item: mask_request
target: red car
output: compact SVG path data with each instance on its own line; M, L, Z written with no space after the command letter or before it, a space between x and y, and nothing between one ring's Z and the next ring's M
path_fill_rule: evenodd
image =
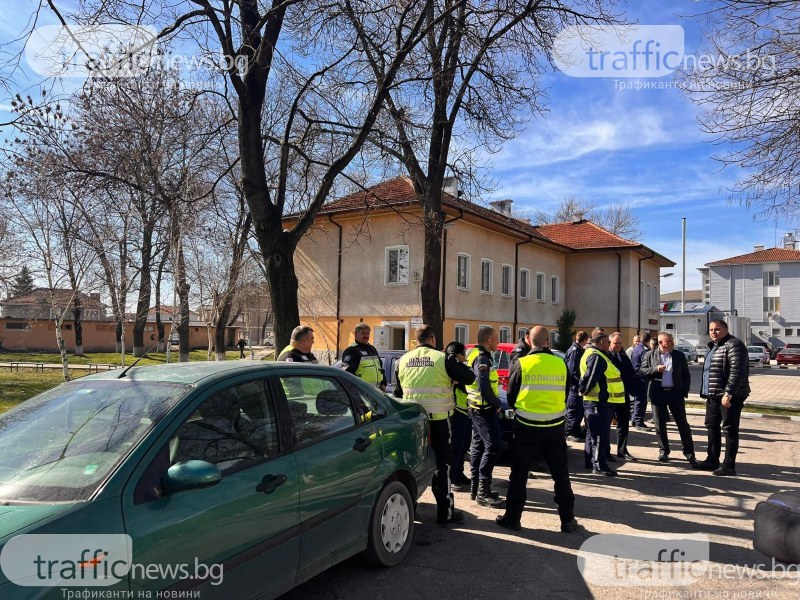
M800 365L800 348L792 347L785 347L779 351L776 357L776 361L778 365Z
M499 343L497 348L493 353L493 366L497 369L500 387L504 390L507 389L507 384L510 365L510 355L516 344L508 343ZM476 345L474 344L465 345L468 355L470 349Z

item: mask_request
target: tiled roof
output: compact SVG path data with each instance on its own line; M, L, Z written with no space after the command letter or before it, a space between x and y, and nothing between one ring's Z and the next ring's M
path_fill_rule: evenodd
M46 288L36 288L25 294L3 300L0 303L7 306L14 305L49 305L50 301L50 290ZM73 291L68 289L55 289L55 302L57 306L64 306L73 301ZM99 309L103 309L106 305L100 301L88 295L79 293L82 308Z
M577 222L569 222L540 226L538 231L546 237L559 244L575 249L612 248L625 247L640 247L639 243L624 239L589 221L582 220Z
M451 195L443 193L443 204L478 216L516 231L572 249L640 247L641 244L624 239L589 221L581 221L577 223L564 223L542 226L534 226L525 221L508 217L496 211ZM410 178L401 176L377 184L366 190L354 193L324 205L319 214L331 214L340 212L412 205L416 203L416 195Z
M705 266L716 266L728 264L742 264L755 263L778 262L800 261L800 251L792 250L781 248L770 248L708 263Z

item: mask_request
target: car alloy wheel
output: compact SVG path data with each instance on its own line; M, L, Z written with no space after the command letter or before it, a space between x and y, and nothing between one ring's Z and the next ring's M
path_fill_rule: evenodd
M382 490L373 508L368 535L368 545L364 555L370 563L380 566L388 567L393 566L401 562L409 550L413 536L414 522L414 511L411 497L407 488L400 481L390 481Z

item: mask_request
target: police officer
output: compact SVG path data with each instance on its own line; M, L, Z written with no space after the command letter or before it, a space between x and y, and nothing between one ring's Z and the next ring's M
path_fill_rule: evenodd
M494 328L486 327L479 331L475 350L467 359L467 365L473 369L477 380L467 387L467 397L470 417L473 425L472 443L470 464L471 468L471 482L470 497L480 505L501 508L504 504L498 493L491 489L493 468L500 451L501 435L498 414L501 409L497 370L493 365L492 352L497 349L498 335Z
M614 410L609 404L620 404L625 402L625 391L619 369L612 362L609 354L610 344L609 336L601 330L595 330L591 338L591 343L586 349L581 360L581 379L579 385L579 391L583 397L585 414L587 423L586 454L587 468L591 465L593 474L603 474L607 476L616 476L617 472L608 466L607 457L610 451L610 428Z
M567 396L566 409L566 433L568 441L585 442L586 436L581 434L581 425L584 415L583 403L578 391L578 386L580 379L580 364L584 353L584 349L588 342L590 336L583 330L577 332L573 343L567 351L565 357L570 383Z
M368 383L384 391L386 387L386 380L381 359L376 348L368 342L371 330L369 325L365 323L359 323L354 330L354 343L343 351L342 358L345 370L357 376Z
M282 351L277 360L280 361L318 364L316 357L311 352L314 341L313 329L308 326L298 326L293 329L290 344Z
M454 382L453 389L455 408L450 418L451 436L450 479L454 488L464 490L469 489L471 480L464 475L464 455L469 450L472 436L472 423L468 411L466 385L474 383L475 377L474 372L468 369L463 369L465 372L461 381ZM466 359L466 350L463 343L452 341L445 349L447 367L452 362L464 363ZM456 368L454 364L449 370Z
M437 503L437 523L441 525L463 521L463 513L454 509L454 498L450 488L448 472L448 464L450 457L450 431L448 418L454 407L451 382L467 381L469 368L457 361L447 361L444 353L435 349L436 337L433 328L429 325L422 325L416 330L417 348L407 353L400 359L397 371L397 384L393 392L396 397L421 404L429 414L431 442L436 457L436 468L431 485L432 491Z
M527 499L527 486L528 474L534 455L541 453L548 467L554 483L555 498L563 532L572 532L578 527L574 515L574 496L569 478L567 448L564 425L566 393L569 381L566 365L564 361L553 355L549 348L549 332L545 327L537 326L531 330L530 338L532 351L511 366L508 387L508 404L515 409L514 436L512 443L511 469L505 514L496 518L497 524L505 528L517 531L521 529L520 519Z

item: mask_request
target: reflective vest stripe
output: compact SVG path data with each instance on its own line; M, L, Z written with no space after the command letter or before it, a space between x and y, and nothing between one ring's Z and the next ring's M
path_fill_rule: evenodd
M559 424L563 424L565 420L563 416L555 418L549 421L543 421L539 420L535 421L531 421L520 415L516 414L515 418L517 422L527 426L536 427L551 427Z
M515 409L515 413L529 420L534 421L543 421L556 419L559 417L565 416L566 411L564 410L559 411L551 413L537 413L531 412L517 408Z
M516 422L531 427L551 427L563 424L566 411L565 401L567 377L566 363L549 353L537 352L519 359L523 385L521 385L514 409Z
M422 346L405 354L401 359L398 370L398 379L403 391L403 399L421 404L429 414L446 414L453 410L454 404L450 379L445 369L445 354L435 349Z
M565 385L553 385L533 384L530 385L524 385L520 386L520 391L548 391L565 392Z
M592 354L596 355L606 363L606 369L605 374L607 386L608 398L608 403L619 404L625 402L625 392L624 387L619 369L601 352L594 348L590 347L584 354L581 361L581 374L584 375L588 368L588 359ZM596 386L583 395L584 401L595 402L599 402L599 386Z
M449 397L451 388L447 387L431 387L429 388L404 388L404 394L413 395L444 395L445 397Z
M474 383L466 386L467 392L467 403L470 408L483 409L489 406L489 403L484 400L479 388L477 380ZM489 376L489 382L496 396L499 396L499 377L496 368L492 367ZM477 359L481 352L475 347L471 349L466 362L469 367L472 368L476 359Z

